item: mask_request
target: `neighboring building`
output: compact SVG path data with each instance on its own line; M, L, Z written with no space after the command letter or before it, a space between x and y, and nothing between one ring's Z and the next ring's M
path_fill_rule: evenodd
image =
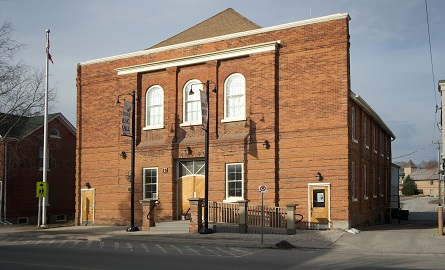
M43 136L44 116L28 117L22 117L2 114L0 127L0 164L1 168L0 177L0 221L14 223L28 223L37 224L38 208L39 200L36 196L36 183L43 180ZM47 177L47 219L49 223L74 220L75 204L75 152L76 132L74 127L61 113L48 115L48 137L49 165Z
M409 176L416 184L418 193L421 194L425 195L434 196L435 197L439 195L439 177L438 173L437 168L431 168L427 169L418 169L410 173Z
M77 65L77 121L76 224L109 224L128 225L130 218L130 137L121 136L122 107L115 106L117 98L131 100L131 94L134 90L138 98L136 107L135 212L136 226L140 225L146 214L139 202L157 198L161 202L156 208L157 220L176 220L188 210L188 197L203 197L204 181L204 132L201 127L202 123L199 90L206 90L205 84L208 80L211 91L216 86L217 92L210 91L209 115L210 154L209 165L209 200L221 202L248 200L250 204L261 205L261 195L258 191L259 185L266 185L265 204L271 206L284 206L297 203L297 212L304 215L304 221L332 228L347 228L360 224L380 221L390 201L391 143L395 136L373 109L361 98L351 91L349 40L349 14L339 14L264 28L259 27L230 8L205 21L151 48L136 52L83 62ZM191 86L195 94L189 95Z

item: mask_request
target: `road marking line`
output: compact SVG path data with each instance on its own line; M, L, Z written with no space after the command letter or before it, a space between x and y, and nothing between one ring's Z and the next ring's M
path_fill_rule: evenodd
M102 240L99 245L100 245L100 249L103 249L104 248L104 244L105 244Z
M156 244L156 247L160 248L159 249L165 253L166 253L168 252L164 249L158 244Z
M179 248L174 245L171 245L169 246L176 250L181 254L183 254L183 253Z
M211 250L206 247L202 246L201 248L205 250L218 256L223 256Z
M120 243L116 242L114 244L114 249L117 250L119 249L119 244Z
M238 256L234 254L219 247L217 247L215 248L223 252L230 254L232 256L236 257Z
M198 255L203 255L201 254L196 250L195 250L188 246L185 246L185 248L193 252Z
M126 243L126 244L129 250L130 249L132 251L134 251L133 247L131 243Z
M67 241L68 240L62 240L58 247L62 247Z
M141 244L142 248L148 253L150 252L148 247L144 244Z
M48 246L52 245L55 241L56 240L50 240L52 241L48 242L46 246Z
M92 241L89 240L86 245L87 250L91 245L92 243Z
M80 241L78 240L77 240L74 242L72 247L76 247Z

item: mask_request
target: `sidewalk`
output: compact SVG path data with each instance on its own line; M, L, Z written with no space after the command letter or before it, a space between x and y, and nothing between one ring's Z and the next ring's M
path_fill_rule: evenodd
M445 254L445 236L439 236L437 226L431 222L405 221L400 224L396 223L390 224L377 225L361 228L359 234L354 234L341 230L328 230L324 231L310 230L298 230L295 235L264 234L263 244L261 244L261 234L216 233L208 234L187 233L183 234L153 234L148 231L126 232L126 226L68 226L39 229L34 226L6 225L0 225L0 236L9 235L48 237L70 239L87 239L93 241L101 241L105 239L130 239L138 241L165 242L198 242L203 245L215 245L235 247L258 248L287 248L289 243L297 248L342 250L346 252L381 254L389 253L394 254ZM283 240L288 242L284 245L276 245Z

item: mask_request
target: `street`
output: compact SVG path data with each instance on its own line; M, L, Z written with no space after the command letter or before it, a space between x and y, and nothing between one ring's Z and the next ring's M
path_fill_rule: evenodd
M324 269L381 269L385 268L408 269L442 269L445 264L445 238L437 234L437 216L433 202L434 198L411 197L402 199L403 209L411 207L410 220L388 224L375 225L359 228L361 233L355 234L333 230L329 231L298 231L296 236L266 235L266 243L262 246L258 241L260 235L248 235L217 233L210 235L188 234L166 235L129 234L120 228L107 227L85 226L40 230L0 226L0 269L181 269ZM272 248L281 239L285 239L298 248L286 249Z

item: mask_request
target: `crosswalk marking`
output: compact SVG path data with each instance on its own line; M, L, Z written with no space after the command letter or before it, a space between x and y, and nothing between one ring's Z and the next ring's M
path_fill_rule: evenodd
M68 248L105 250L107 246L117 252L124 251L151 253L178 254L186 256L207 256L230 257L242 257L251 255L260 251L257 250L231 247L223 247L207 245L191 245L188 243L168 243L154 242L154 243L139 241L132 242L122 241L114 241L110 239L100 240L88 240L88 238L82 239L72 239L68 238L64 239L48 239L42 238L38 239L14 238L7 237L3 238L0 236L0 246L11 245L20 245L24 246L29 245L40 245L48 247Z
M162 251L165 253L167 253L167 251L158 244L156 244L156 248L157 247Z
M141 244L141 246L148 254L149 250L149 249L145 244Z

